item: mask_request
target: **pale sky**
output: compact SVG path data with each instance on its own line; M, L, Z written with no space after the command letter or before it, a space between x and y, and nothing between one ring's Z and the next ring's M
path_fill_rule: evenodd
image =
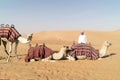
M111 31L115 30L120 29L120 0L0 0L0 24L14 24L17 30L21 33L27 33L45 31L64 30L105 30Z

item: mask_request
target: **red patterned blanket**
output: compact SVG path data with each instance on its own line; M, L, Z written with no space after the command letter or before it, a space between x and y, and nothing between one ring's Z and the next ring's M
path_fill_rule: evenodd
M82 43L81 44L73 45L72 48L73 50L69 52L69 55L73 56L73 57L85 55L87 58L87 59L91 60L95 60L99 58L99 50L96 49L91 46L92 45Z
M38 46L29 48L28 50L28 54L27 55L25 58L25 62L29 62L31 58L32 59L39 58L43 59L48 57L54 53L53 50L44 45L40 45Z
M20 36L21 36L19 32L13 27L0 27L0 38L5 38L9 41L11 42L18 38Z

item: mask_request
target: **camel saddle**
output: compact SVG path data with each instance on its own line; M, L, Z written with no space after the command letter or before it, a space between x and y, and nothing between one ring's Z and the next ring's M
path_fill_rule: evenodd
M20 36L22 35L14 27L0 27L0 40L1 40L1 38L6 38L7 40L11 42L17 39ZM1 42L1 41L0 42Z
M31 58L32 59L38 58L42 59L46 58L53 54L55 52L53 50L44 45L37 45L39 46L31 47L28 49L28 53L26 57L25 58L25 62L29 62Z
M82 43L78 44L72 45L72 51L69 52L69 56L70 55L74 57L79 56L86 56L87 58L87 59L91 60L95 60L99 58L99 50L94 48L89 44L87 44Z

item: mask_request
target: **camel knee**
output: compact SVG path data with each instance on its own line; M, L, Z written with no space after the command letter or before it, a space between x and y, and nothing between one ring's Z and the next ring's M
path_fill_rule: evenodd
M101 57L105 56L105 53L103 54L103 53L98 55L100 56L98 57L103 58Z
M12 50L9 50L9 53L12 53Z
M46 62L50 60L46 59L42 59L41 61L42 61Z
M35 62L37 60L33 59L30 59L30 62Z
M87 57L83 55L84 56L77 56L77 59L81 60L85 60Z
M66 58L70 61L75 61L75 58L70 56L69 56Z

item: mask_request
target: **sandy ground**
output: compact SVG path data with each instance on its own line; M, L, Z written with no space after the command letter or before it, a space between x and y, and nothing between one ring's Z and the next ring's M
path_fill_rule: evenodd
M106 32L108 31L102 32L104 31L85 31L88 38L88 42L92 44L92 46L96 48L96 49L100 49L102 45L105 40L108 40L112 42L112 46L108 49L107 54L114 54L110 56L102 59L103 60L82 60L72 61L64 60L53 62L45 62L39 61L26 63L24 60L25 57L27 53L28 47L29 49L28 45L20 43L18 47L18 53L20 60L17 60L14 54L15 53L12 53L11 62L7 63L6 60L6 54L4 53L3 46L4 45L0 46L0 80L120 80L120 41L120 30L116 30L118 31L114 31ZM31 43L34 45L37 43L40 44L44 43L50 48L54 50L60 50L61 47L65 45L71 46L74 40L76 43L78 38L80 31L53 31L49 32L47 31L43 31L45 32L34 33L33 39Z

